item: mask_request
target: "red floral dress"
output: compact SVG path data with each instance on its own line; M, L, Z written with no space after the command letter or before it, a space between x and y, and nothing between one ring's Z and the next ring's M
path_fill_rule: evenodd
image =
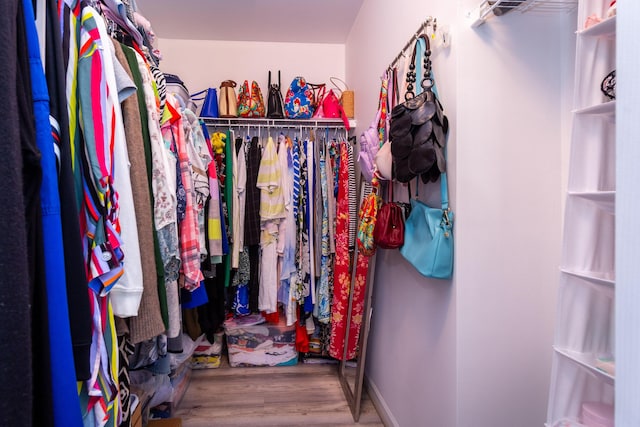
M350 197L356 198L356 194L349 194L349 148L342 142L340 149L339 183L336 212L336 247L334 277L334 290L331 320L331 339L329 354L336 359L342 359L344 355L349 303L349 295L351 284L351 258L349 250L349 201ZM358 343L363 316L366 279L369 262L369 258L360 254L357 260L352 309L352 316L349 328L346 359L353 359L358 354Z

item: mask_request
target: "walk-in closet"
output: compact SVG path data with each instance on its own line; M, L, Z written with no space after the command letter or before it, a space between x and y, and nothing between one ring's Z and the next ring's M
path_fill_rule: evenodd
M0 80L6 105L0 123L4 142L0 173L0 245L1 426L75 427L194 427L215 426L640 427L639 263L638 178L640 111L638 37L634 37L640 3L614 0L324 0L6 0L0 6Z

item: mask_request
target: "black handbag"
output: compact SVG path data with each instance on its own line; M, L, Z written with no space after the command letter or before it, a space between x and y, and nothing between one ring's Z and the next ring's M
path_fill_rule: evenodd
M395 106L392 111L389 132L395 177L398 181L406 183L417 176L421 176L423 182L435 182L446 169L446 164L444 152L448 130L448 119L444 114L442 105L433 90L434 83L431 67L429 39L423 35L419 37L413 52L412 60L407 75L408 84L404 102ZM414 91L414 83L416 83L416 53L421 39L425 42L425 49L423 63L423 75L420 83L423 90L419 95L415 96Z
M271 71L269 71L268 93L267 114L267 118L281 119L284 118L283 100L280 88L281 86L280 71L278 71L278 84L271 84Z

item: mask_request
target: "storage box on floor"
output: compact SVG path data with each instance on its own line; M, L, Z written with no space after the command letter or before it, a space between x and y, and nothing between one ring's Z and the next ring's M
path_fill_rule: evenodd
M248 366L284 366L297 364L298 358L296 347L296 325L287 326L282 316L280 316L281 321L277 324L266 323L263 317L259 315L251 315L227 320L224 325L227 343L229 362L231 367Z
M168 419L154 420L150 420L148 424L147 423L147 427L182 427L182 422L181 418L166 418Z
M223 339L223 333L221 332L215 334L213 343L210 343L204 334L195 341L195 347L191 361L191 365L192 369L211 369L220 368Z
M151 409L151 414L154 419L167 418L173 414L179 405L187 390L192 374L192 369L190 361L190 357L183 357L179 366L173 368L169 376L171 391L170 399L158 405Z
M131 394L131 413L130 418L131 422L130 423L131 427L143 427L142 416L142 405L138 396L134 394Z

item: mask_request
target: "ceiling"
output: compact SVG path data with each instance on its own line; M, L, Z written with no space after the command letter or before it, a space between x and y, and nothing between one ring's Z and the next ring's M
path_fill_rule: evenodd
M360 8L364 0L179 0L136 0L139 12L149 20L158 38L206 40L317 43L344 44Z

